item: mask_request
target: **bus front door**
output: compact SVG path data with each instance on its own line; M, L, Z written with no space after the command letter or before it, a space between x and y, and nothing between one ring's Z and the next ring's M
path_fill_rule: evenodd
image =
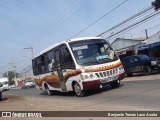
M60 84L62 92L67 92L67 91L64 78L63 75L62 69L60 63L60 56L59 52L60 54L59 50L56 50L55 56L56 54L56 60L57 72L60 82Z

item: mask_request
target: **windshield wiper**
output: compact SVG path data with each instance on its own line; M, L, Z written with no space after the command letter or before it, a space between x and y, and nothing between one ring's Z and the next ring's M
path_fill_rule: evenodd
M92 65L99 64L99 62L97 61L89 61L91 62L81 63L81 65Z
M97 60L100 64L101 62L102 61L109 62L113 60L109 58L105 58Z

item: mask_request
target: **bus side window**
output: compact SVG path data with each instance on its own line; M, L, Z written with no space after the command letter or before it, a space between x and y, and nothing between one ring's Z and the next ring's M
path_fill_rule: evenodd
M53 67L55 63L54 60L54 55L53 51L54 50L50 51L46 54L46 71L49 72L53 70Z
M67 48L63 48L62 50L61 48L61 63L62 69L71 69L75 68L73 60L69 51Z
M42 56L41 56L36 59L36 64L37 62L36 67L36 74L41 74L46 72L45 58L43 54Z
M46 71L45 60L45 56L43 54L41 57L41 65L40 63L41 69L41 73L45 73Z
M35 58L32 62L33 70L33 74L35 75L39 74L37 72L37 65L36 60Z
M36 72L37 76L39 74L41 74L41 70L40 66L41 62L40 61L40 57L36 58L36 70L35 68Z
M53 65L53 69L57 69L58 68L60 64L59 51L60 50L56 50L54 51L55 57L55 64Z

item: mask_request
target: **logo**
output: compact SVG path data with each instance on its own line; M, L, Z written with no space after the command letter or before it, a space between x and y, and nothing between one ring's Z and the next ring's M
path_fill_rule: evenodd
M2 112L2 117L12 117L11 114L11 112Z

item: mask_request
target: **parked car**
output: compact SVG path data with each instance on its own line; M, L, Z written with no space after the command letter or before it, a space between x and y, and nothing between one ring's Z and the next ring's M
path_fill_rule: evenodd
M15 88L16 86L17 85L13 84L8 87L10 88Z
M146 55L134 55L126 57L125 56L122 60L122 63L124 67L125 72L127 75L128 76L132 76L134 72L135 73L144 72L145 75L150 75L153 70L160 70L160 63L157 63L159 62L155 59L153 59Z
M0 78L0 84L2 84L1 90L3 91L8 90L9 90L9 81L7 77L2 77L4 78Z
M1 87L4 85L0 84L0 102L2 99L2 91Z
M35 85L34 81L30 80L24 80L23 79L21 88L23 89L30 88L34 88L35 86Z

